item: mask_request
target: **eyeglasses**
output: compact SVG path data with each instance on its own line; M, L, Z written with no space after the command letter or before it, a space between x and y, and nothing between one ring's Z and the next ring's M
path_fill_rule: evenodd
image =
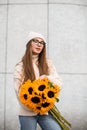
M40 41L37 39L32 39L33 42L37 45L44 45L46 43L44 41Z

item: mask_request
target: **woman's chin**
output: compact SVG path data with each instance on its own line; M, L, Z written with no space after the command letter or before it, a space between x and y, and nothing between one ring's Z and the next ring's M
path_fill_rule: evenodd
M38 51L32 53L35 55L41 54L39 53L41 52L36 52Z

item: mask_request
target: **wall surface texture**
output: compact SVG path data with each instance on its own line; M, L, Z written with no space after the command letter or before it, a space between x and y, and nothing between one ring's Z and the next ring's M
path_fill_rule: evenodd
M30 31L41 32L46 37L47 41L47 51L48 55L53 61L56 67L57 71L62 79L63 83L62 88L60 95L60 101L57 106L65 118L71 122L72 126L71 130L87 130L87 0L31 0L0 0L0 130L20 130L19 121L17 115L18 108L18 104L14 90L13 73L15 64L20 60L24 53L26 44L28 40L28 35ZM42 129L38 125L38 130Z

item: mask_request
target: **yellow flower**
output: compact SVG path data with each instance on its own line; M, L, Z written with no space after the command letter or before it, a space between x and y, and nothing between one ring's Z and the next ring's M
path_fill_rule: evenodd
M53 108L54 104L53 103L45 102L43 103L42 104L41 111L39 112L41 115L47 112L52 108Z
M39 80L35 80L33 83L35 87L35 90L36 94L41 95L42 95L43 92L47 89L48 89L49 86L48 83L43 80L37 79Z
M47 89L45 93L44 92L44 96L45 96L47 101L51 102L55 102L57 97L58 97L60 90L60 89L57 85L53 87L54 88Z
M19 98L22 103L26 105L28 105L28 104L29 100L28 102L29 98L28 92L20 92Z
M21 85L19 92L19 98L22 103L26 105L29 103L30 97L31 99L33 92L34 94L34 89L33 85L29 79L28 81Z
M33 109L35 111L37 106L40 106L41 98L38 96L32 96L30 100L29 101L29 105L28 103L29 108Z

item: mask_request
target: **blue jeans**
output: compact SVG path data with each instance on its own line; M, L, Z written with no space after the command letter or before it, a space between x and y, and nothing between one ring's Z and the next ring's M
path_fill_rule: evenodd
M19 116L19 118L21 130L36 130L37 126L37 122L39 124L42 129L43 130L61 130L60 126L59 125L54 118L50 115L37 115L35 116Z

